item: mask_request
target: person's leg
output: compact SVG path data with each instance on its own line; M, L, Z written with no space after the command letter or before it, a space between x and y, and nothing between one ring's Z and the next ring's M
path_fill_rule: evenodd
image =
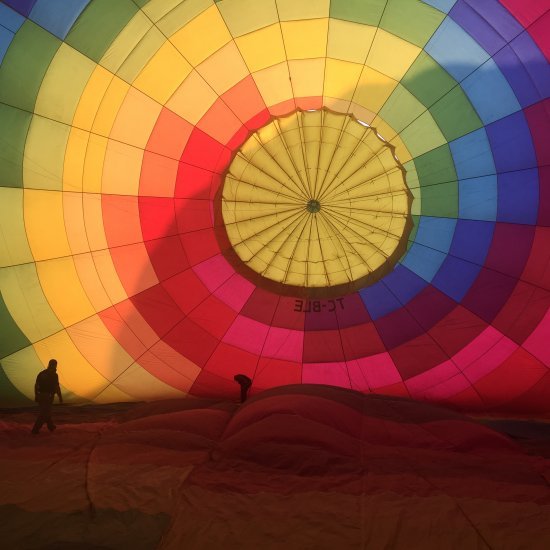
M44 399L45 396L39 395L38 400L39 412L32 431L35 434L39 432L42 426L47 419L47 403L48 399Z
M52 418L53 396L47 400L47 406L45 412L45 421L50 432L53 432L56 428L55 424L53 422Z

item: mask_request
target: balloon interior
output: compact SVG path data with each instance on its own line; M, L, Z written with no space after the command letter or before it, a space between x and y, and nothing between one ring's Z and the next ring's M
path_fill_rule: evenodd
M12 533L12 547L85 544L89 547L126 547L133 527L136 547L229 547L254 547L287 537L289 547L309 548L549 547L548 438L542 427L550 417L550 12L547 1L530 0L79 0L3 0L0 7L0 403L7 416L1 424L3 516L19 527L41 517L40 538L26 537L26 527ZM31 437L35 378L52 357L56 359L65 407L53 407L59 419L58 432ZM67 479L48 504L29 481L37 468ZM519 428L499 425L502 434L466 415L522 418L523 446L513 442ZM74 531L62 531L70 513L76 520ZM281 512L285 493L294 516Z

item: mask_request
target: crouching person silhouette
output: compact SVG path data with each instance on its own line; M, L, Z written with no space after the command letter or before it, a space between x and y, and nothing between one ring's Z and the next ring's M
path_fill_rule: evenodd
M53 400L57 393L60 403L63 402L57 371L57 360L51 358L46 369L42 370L37 376L35 386L35 400L39 406L38 416L32 430L32 434L38 434L43 424L46 423L49 430L53 432L56 428L51 417Z

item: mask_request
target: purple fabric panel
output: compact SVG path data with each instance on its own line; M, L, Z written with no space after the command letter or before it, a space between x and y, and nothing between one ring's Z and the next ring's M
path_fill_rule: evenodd
M16 11L26 17L29 15L37 0L3 0L5 4L11 7Z
M486 21L490 21L491 25L496 31L506 42L510 42L513 38L521 33L524 29L522 25L509 13L509 11L496 0L460 0L467 4L472 9L478 13L480 17Z

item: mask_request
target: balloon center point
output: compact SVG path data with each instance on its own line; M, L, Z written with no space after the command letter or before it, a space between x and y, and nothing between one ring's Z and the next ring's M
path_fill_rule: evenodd
M321 205L319 201L314 199L310 199L306 205L306 208L308 212L313 214L318 213L321 209Z

